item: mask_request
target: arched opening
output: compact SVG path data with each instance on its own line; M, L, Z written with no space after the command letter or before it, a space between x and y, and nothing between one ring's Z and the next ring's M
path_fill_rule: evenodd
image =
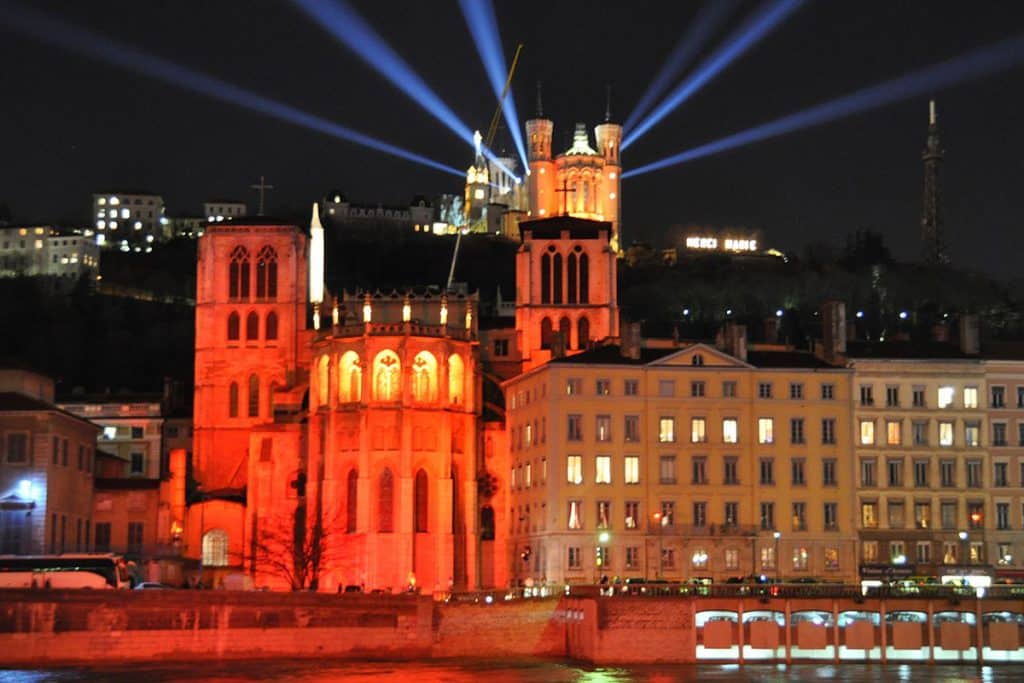
M229 565L229 554L228 535L226 531L222 529L214 529L205 533L202 538L202 545L201 560L203 566L212 567L224 567Z
M317 392L318 406L329 405L329 358L327 354L323 354L317 361Z
M278 318L275 312L272 311L267 314L265 325L265 336L266 340L277 340L278 336Z
M550 254L546 253L541 256L541 303L551 303L551 298L550 286L551 280L551 259Z
M553 258L552 301L555 305L563 303L563 293L562 289L563 277L563 260L561 254L556 253Z
M339 402L345 403L352 402L357 402L361 400L361 391L362 381L360 360L358 354L354 351L349 350L342 355L339 364Z
M448 382L449 402L453 405L461 405L464 399L463 395L464 387L464 364L461 357L456 354L452 354L448 360Z
M259 319L258 315L254 310L247 315L246 324L246 341L258 340Z
M567 259L567 279L567 299L568 303L572 304L577 302L577 255L574 253L570 253Z
M378 401L391 401L398 400L400 395L400 382L401 366L400 361L396 353L390 350L384 350L378 353L374 361L374 399Z
M421 351L414 357L412 368L412 397L415 402L434 402L437 398L437 361L431 352Z
M239 386L237 382L231 382L229 389L229 417L234 418L238 417L239 403Z
M541 323L541 331L540 335L541 349L550 349L552 341L553 333L552 323L550 319L545 317Z
M356 532L357 526L358 497L358 474L355 469L351 469L348 474L346 485L346 533L352 533Z
M231 312L228 317L227 330L227 337L228 341L238 341L240 337L240 315L236 312Z
M579 290L578 297L579 303L589 303L589 265L587 253L581 253L579 256Z
M248 417L259 417L259 405L260 401L259 394L259 380L258 375L254 374L249 376L248 385Z
M416 472L414 488L414 530L418 533L426 533L428 530L428 517L429 513L428 500L428 481L426 472L422 469Z
M588 348L590 339L589 322L585 316L581 316L577 323L577 349L584 349Z
M561 338L561 346L563 350L571 349L571 321L566 317L562 317L559 322L559 334Z
M250 288L249 282L250 275L249 252L244 246L239 245L232 250L229 268L229 299L248 299Z
M393 532L393 511L394 485L393 476L389 468L385 468L380 476L378 488L378 531L382 533L389 533Z
M261 248L257 257L257 268L256 297L259 299L271 299L276 298L277 288L277 255L275 250L268 245Z

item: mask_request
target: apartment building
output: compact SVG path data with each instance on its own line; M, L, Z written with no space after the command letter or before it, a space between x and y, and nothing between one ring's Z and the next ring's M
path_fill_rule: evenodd
M510 563L512 582L586 583L627 578L682 580L706 576L717 581L753 573L788 579L811 577L840 581L855 581L857 565L849 370L782 346L752 346L748 352L742 329L732 328L730 353L706 344L641 348L638 340L599 347L551 361L505 383L510 449Z

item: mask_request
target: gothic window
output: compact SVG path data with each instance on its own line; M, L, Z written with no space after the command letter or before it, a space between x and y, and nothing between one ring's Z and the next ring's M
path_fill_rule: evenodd
M247 299L249 295L250 266L249 261L249 251L243 246L239 245L234 248L231 254L231 259L229 267L229 298L234 300L241 299Z
M229 553L228 538L227 532L221 529L214 529L205 533L202 538L202 565L209 567L220 567L229 566L228 557Z
M552 321L548 318L544 318L541 323L541 349L550 349L551 347L553 332Z
M480 536L481 540L494 540L495 536L495 517L493 508L488 505L481 508L480 531Z
M275 312L272 311L267 314L265 325L265 336L266 340L277 340L278 336L278 318Z
M358 475L357 470L353 469L348 472L347 481L346 510L346 531L353 534L356 530L358 504Z
M426 533L428 529L428 481L426 472L421 469L416 472L414 490L414 530L418 533Z
M248 417L259 417L259 380L258 375L253 374L249 376L248 385Z
M400 393L400 383L401 365L397 354L390 350L385 350L378 353L374 361L374 399L380 401L394 401L399 399Z
M238 417L239 397L239 386L237 382L231 382L229 389L229 417L234 418Z
M553 259L552 298L552 303L557 304L563 303L563 294L562 290L563 274L563 260L561 254L556 253Z
M431 402L436 401L437 373L437 363L435 358L430 352L420 351L414 359L412 369L412 397L414 401L423 402Z
M256 298L261 299L275 299L277 294L277 256L276 251L268 245L261 248L257 257L257 265Z
M247 314L246 325L246 341L253 341L258 339L259 322L259 318L257 313L254 311Z
M588 347L589 339L589 321L585 316L581 316L577 323L577 349L585 349Z
M583 186L583 211L590 211L591 189L590 182L584 179Z
M240 337L240 315L236 312L231 312L228 317L227 330L227 337L229 341L237 341Z
M329 405L329 356L325 354L319 358L317 365L317 383L318 387L317 397L319 406Z
M588 257L586 253L580 253L579 258L579 285L578 302L584 304L589 303L589 270Z
M551 280L551 257L547 252L541 256L541 303L551 303L551 298L550 286Z
M393 511L394 485L393 476L390 469L385 468L380 477L378 489L378 531L382 533L389 533L393 532Z
M464 364L461 357L457 353L449 357L448 364L449 402L454 405L461 405L463 401L464 377Z
M578 289L577 284L577 255L574 253L570 253L567 259L567 302L573 304L577 302L577 293Z
M566 317L562 317L559 322L559 334L561 338L561 344L564 351L570 348L571 328L571 321Z
M356 351L345 351L340 360L339 367L339 402L345 403L350 402L357 402L361 400L361 391L362 381L360 360Z

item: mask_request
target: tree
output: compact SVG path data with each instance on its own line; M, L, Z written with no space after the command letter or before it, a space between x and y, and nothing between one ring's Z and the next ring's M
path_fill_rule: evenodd
M259 571L275 576L287 584L292 591L317 590L322 572L338 559L340 549L334 536L340 536L343 527L337 514L332 511L325 522L322 512L309 514L304 496L300 496L293 513L260 520L252 545L250 560ZM299 483L300 476L293 484Z

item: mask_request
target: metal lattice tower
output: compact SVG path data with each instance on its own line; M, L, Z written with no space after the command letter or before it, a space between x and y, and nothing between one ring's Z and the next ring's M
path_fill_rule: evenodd
M924 164L924 178L923 205L921 219L921 236L924 261L930 264L949 264L949 258L944 240L940 188L940 174L941 164L944 158L944 151L939 140L935 103L932 99L929 104L929 124L925 150L921 153Z

